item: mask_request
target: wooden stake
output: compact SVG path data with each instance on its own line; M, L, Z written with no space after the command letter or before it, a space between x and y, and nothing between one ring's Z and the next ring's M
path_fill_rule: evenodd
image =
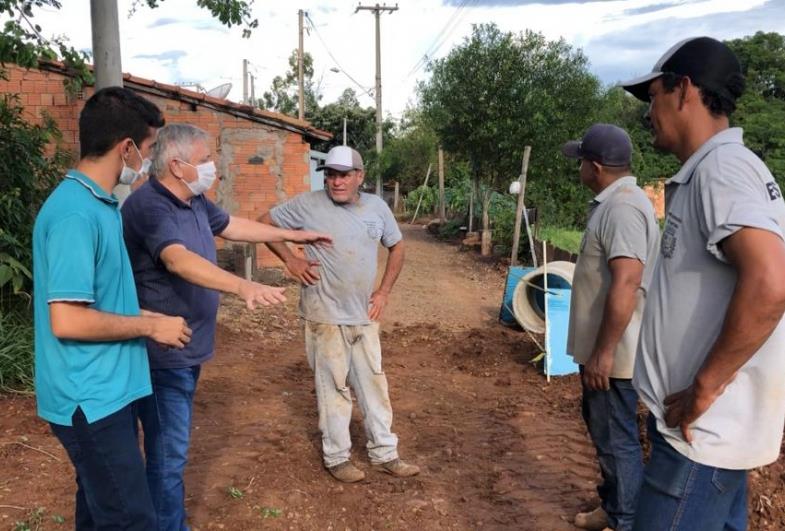
M544 294L544 308L545 340L545 359L546 381L550 383L550 363L549 340L549 329L547 316L548 314L548 295L547 262L547 252L546 241L543 241L543 281L545 293Z
M416 218L420 208L422 201L423 195L421 194L415 211L412 219L410 223L414 224ZM423 188L427 188L428 179L431 172L432 165L430 162L428 168L426 175L423 186Z
M511 265L514 266L518 264L518 257L520 234L520 229L523 212L525 207L524 200L528 166L531 150L531 146L526 145L524 149L522 164L522 170L519 177L520 187L517 204L512 246Z
M446 218L445 211L445 190L444 161L443 150L440 146L438 151L439 191L439 217L443 222Z

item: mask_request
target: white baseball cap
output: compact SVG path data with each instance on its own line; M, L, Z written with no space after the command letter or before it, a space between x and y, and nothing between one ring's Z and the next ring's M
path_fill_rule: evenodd
M354 170L363 170L364 167L361 155L355 150L347 146L335 146L328 153L325 163L315 169L322 170L327 168L342 172L346 172Z

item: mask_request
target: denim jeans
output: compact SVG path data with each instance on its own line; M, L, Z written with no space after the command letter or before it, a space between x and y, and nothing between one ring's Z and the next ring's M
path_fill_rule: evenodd
M629 379L619 379L611 378L609 391L594 391L583 387L582 406L582 414L596 451L603 482L597 489L604 509L608 515L610 527L617 531L629 531L632 527L643 471L643 463L637 421L637 410L638 396ZM583 365L579 369L583 375Z
M157 515L159 531L188 531L185 507L184 472L187 462L190 437L193 399L200 373L200 366L178 369L156 369L150 370L154 394L140 402L139 414L144 432L144 444L147 463L147 480Z
M75 469L77 486L75 509L75 529L79 531L99 531L119 530L148 531L155 528L155 511L145 478L144 465L137 437L135 404L131 403L113 414L88 424L81 409L77 408L72 417L72 426L65 426L49 423L53 432L65 449Z
M747 470L731 470L703 465L692 461L675 450L658 432L654 416L650 415L648 421L648 433L652 448L651 458L644 471L644 479L636 514L634 531L742 531L747 529Z

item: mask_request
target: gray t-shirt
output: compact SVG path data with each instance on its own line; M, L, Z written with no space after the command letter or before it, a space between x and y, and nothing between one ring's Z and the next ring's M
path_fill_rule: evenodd
M660 252L646 304L633 381L643 401L656 417L659 431L674 449L692 460L705 465L730 469L749 469L774 462L779 454L785 420L785 321L781 321L768 339L741 369L710 408L692 425L693 443L688 445L678 429L667 428L664 422L664 398L690 386L719 334L737 281L737 270L728 263L719 245L722 240L745 227L763 229L782 237L785 226L785 206L778 186L763 162L743 145L741 129L733 128L717 133L695 152L666 186L666 221Z
M371 323L368 315L370 296L374 287L377 269L378 243L388 248L401 241L402 236L392 212L384 201L376 195L361 193L358 201L351 204L338 204L333 202L324 190L302 194L272 209L270 215L275 224L284 228L318 231L330 234L333 238L333 247L306 245L306 257L320 261L320 281L311 286L302 286L300 306L301 316L310 321L329 324L348 325L358 325Z
M632 378L635 357L646 292L650 283L659 243L659 228L651 201L637 184L635 177L629 176L618 179L596 196L590 205L589 215L573 277L569 332L567 350L578 364L585 364L592 354L604 313L605 303L612 279L608 261L618 257L635 258L645 265L641 285L636 294L636 305L632 316L614 352L614 363L610 377L624 379Z

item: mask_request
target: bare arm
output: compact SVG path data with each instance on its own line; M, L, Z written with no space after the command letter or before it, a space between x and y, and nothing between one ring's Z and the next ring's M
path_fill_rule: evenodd
M83 302L50 302L49 309L52 332L56 338L89 342L112 341L120 341L142 337L148 337L155 341L172 347L181 348L190 341L191 331L182 317L173 317L147 313L140 316L128 316L99 311L89 307Z
M256 303L260 303L265 306L285 301L284 288L273 287L246 280L226 271L195 253L191 252L181 244L172 244L163 249L160 254L160 259L168 271L195 285L227 293L234 294L243 299L249 309L253 309Z
M725 316L722 328L718 337L690 387L665 398L666 413L665 418L668 427L679 426L686 440L691 443L690 425L701 416L722 393L738 371L757 351L769 337L780 321L785 311L785 244L780 237L769 231L752 228L743 228L721 242L723 252L731 265L737 269L737 282Z
M331 243L332 239L327 235L316 232L284 229L276 226L268 221L255 221L244 218L232 216L229 223L220 236L231 241L239 241L253 243L264 243L289 241L301 243Z
M615 350L628 325L636 306L636 295L641 283L644 266L638 259L626 257L620 257L610 260L608 264L612 278L611 283L605 302L602 320L599 329L592 354L584 367L583 380L588 389L595 390L608 390L610 386L609 378L613 367Z
M285 242L266 242L267 247L283 262L289 274L305 285L312 285L320 280L318 269L320 263L316 260L309 260L295 255ZM272 226L276 226L268 212L259 217L259 221Z
M384 309L387 303L389 295L403 267L405 255L405 250L403 241L399 241L398 243L389 248L389 253L386 264L384 273L379 287L371 296L370 303L369 316L371 320L378 320L381 316Z

